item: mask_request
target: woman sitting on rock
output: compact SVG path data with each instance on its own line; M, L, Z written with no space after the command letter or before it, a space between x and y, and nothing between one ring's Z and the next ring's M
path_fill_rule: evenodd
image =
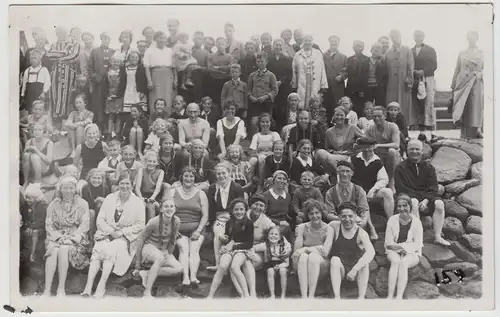
M145 225L145 206L142 200L133 194L132 189L132 181L129 174L125 173L120 175L118 182L119 191L111 194L107 196L102 205L96 223L97 227L97 231L95 235L95 245L92 252L92 256L86 285L82 295L86 297L90 296L94 280L102 265L102 274L94 296L98 298L104 297L106 284L111 272L119 276L123 276L128 270L136 251L137 239Z
M248 206L243 198L236 198L231 203L229 210L231 210L231 216L225 227L225 234L218 237L224 245L220 248L221 256L218 268L215 274L209 291L208 298L213 298L214 295L228 269L230 269L232 274L236 279L238 285L241 289L244 297L249 297L249 291L248 282L242 271L242 267L248 259L249 252L252 248L253 244L253 235L254 227L252 222L246 215ZM255 297L255 293L250 295ZM251 282L255 283L255 279ZM249 288L254 290L254 287Z
M179 236L177 242L179 249L179 260L183 268L183 286L196 285L200 283L197 276L201 259L200 258L199 252L203 244L205 228L208 222L209 216L209 209L208 200L205 192L195 186L196 170L188 166L183 169L180 175L180 182L181 186L175 186L166 194L166 199L172 199L175 203L176 211L176 215L180 220Z
M387 257L391 264L389 271L388 282L388 298L392 300L397 284L397 292L396 299L402 299L407 285L408 277L408 269L415 266L419 263L423 245L423 229L421 221L415 215L411 214L411 198L405 194L400 194L396 200L396 208L397 214L388 219L385 237L385 246Z
M291 259L294 267L297 272L302 298L314 298L318 281L321 278L327 276L330 264L329 257L330 250L332 246L334 231L332 227L322 221L322 216L325 208L323 204L314 200L309 200L304 203L303 213L306 217L305 222L297 226L296 231L296 238L294 246L294 252Z
M56 187L55 198L48 206L45 226L47 237L45 243L46 247L45 260L45 285L44 296L50 296L54 274L57 268L59 281L57 291L58 296L66 296L65 287L69 264L80 271L89 265L88 250L89 210L87 202L77 195L77 179L69 176L64 176L59 182Z

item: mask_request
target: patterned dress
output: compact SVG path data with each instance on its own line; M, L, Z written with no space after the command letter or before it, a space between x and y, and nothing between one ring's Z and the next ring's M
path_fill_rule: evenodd
M50 102L50 111L53 117L66 117L71 109L71 91L73 90L77 73L79 67L81 46L78 44L74 44L68 41L54 43L46 55L53 63L50 71L51 75Z
M106 102L105 113L108 114L112 113L114 114L122 112L123 106L123 99L117 97L119 82L120 82L119 69L114 70L113 68L108 71L108 96Z

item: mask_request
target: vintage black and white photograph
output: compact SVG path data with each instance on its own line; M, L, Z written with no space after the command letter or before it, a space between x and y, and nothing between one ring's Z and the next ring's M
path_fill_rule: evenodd
M161 311L160 306L145 305L147 299L166 299L170 309L190 303L187 309L196 310L217 300L231 300L232 310L262 309L244 303L263 299L264 307L300 307L357 310L378 303L379 309L428 310L433 305L451 310L467 303L490 310L493 306L493 209L493 10L490 4L337 5L333 4L229 5L52 5L10 6L10 122L10 155L19 176L11 180L11 296L40 304L38 311L62 311L75 309L47 306L43 303L77 301L85 312L115 301L111 309L119 312L133 302L137 311ZM299 306L313 299L321 299L318 307Z

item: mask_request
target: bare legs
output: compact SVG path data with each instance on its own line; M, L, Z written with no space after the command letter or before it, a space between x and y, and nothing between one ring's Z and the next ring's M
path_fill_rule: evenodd
M183 285L190 285L191 282L198 283L197 274L199 268L200 262L199 250L203 244L204 237L200 236L198 240L191 240L187 237L183 236L177 240L177 244L179 248L179 261L183 268Z
M393 215L394 209L394 196L392 191L388 188L382 188L377 192L377 196L382 198L383 200L383 205L386 216L387 220L388 219Z
M409 254L402 256L394 252L388 253L388 258L391 263L391 266L389 271L388 288L388 298L391 299L393 298L397 282L397 292L396 299L403 299L403 295L407 285L408 277L408 269L418 264L419 262L419 257L415 254Z
M131 145L135 148L136 148L138 153L142 153L142 148L144 140L144 135L143 131L141 127L132 127L130 131L129 137L130 145Z
M180 263L176 260L174 256L169 254L170 255L165 256L162 254L157 256L153 264L147 274L146 282L142 284L145 284L145 288L144 297L151 297L151 292L153 285L156 280L158 276L175 276L181 274L183 269Z
M340 293L342 280L347 273L339 257L334 256L331 260L330 265L330 274L334 296L334 298L340 299ZM366 265L358 271L356 276L358 289L358 299L364 299L365 297L368 284L369 274L369 267L370 266Z
M233 257L233 259L231 263L231 272L234 276L241 287L242 289L243 297L248 297L249 295L248 287L246 279L242 271L242 267L246 261L247 257L245 253L236 253Z
M435 242L442 245L447 246L451 245L449 244L451 243L447 241L441 237L442 229L444 224L445 214L444 204L442 200L435 200L434 205L435 209L433 215L433 225L435 237Z
M388 150L388 158L386 164L386 168L388 175L389 179L388 188L392 190L393 193L395 193L394 180L394 172L395 168L399 162L400 158L398 150L391 148L389 149Z
M207 297L208 298L210 299L214 297L216 291L220 285L224 276L228 270L231 264L232 260L232 256L229 254L223 254L220 259L219 265L217 270L213 278L209 293Z
M91 259L91 262L90 262L88 274L86 286L85 286L84 290L81 295L88 296L90 296L92 292L92 287L96 276L100 268L101 264L101 260L97 259Z
M323 259L319 254L315 253L305 254L307 253L302 253L299 258L298 263L297 271L299 282L302 298L314 298L319 277L320 273L320 266Z
M270 293L270 298L273 299L275 298L275 272L278 271L280 276L281 288L281 298L284 299L286 295L287 281L287 276L288 272L287 268L283 268L281 267L277 270L274 268L269 268L267 271L267 277L268 285Z
M59 279L58 283L57 296L66 295L65 290L65 286L69 264L69 260L68 255L70 246L62 245L57 248L54 248L50 253L46 260L45 271L45 285L44 296L50 296L53 279L56 269L58 270L58 275Z

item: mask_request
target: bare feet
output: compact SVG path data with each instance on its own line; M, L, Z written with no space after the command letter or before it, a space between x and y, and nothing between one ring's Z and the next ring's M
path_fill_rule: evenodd
M218 267L219 266L209 266L205 269L208 271L217 271Z
M98 287L96 290L96 291L93 297L99 299L103 298L105 293L105 288L102 288L102 289Z
M62 297L66 296L66 294L65 289L58 289L56 295L57 293L57 297Z
M191 285L191 281L187 278L184 278L182 284L184 286L189 286Z
M440 245L445 246L447 247L451 245L451 243L441 237L436 237L435 239L435 243Z
M275 299L275 295L272 295L268 298L274 300Z
M148 271L144 270L140 270L142 271L139 271L139 276L140 276L142 281L142 285L146 288L147 279Z
M145 291L143 295L143 298L154 298L151 293L150 291L145 292L147 291Z

